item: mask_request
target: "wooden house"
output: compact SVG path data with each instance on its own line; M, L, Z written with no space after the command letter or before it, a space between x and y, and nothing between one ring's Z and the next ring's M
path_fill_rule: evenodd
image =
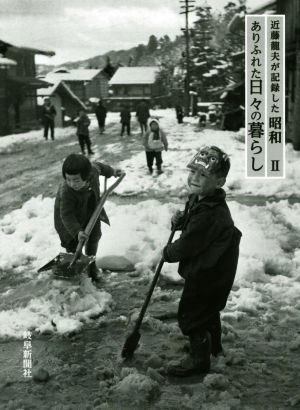
M38 116L36 96L36 90L39 88L45 88L49 83L36 78L35 55L40 54L49 56L53 56L55 53L51 51L46 51L33 48L16 46L0 39L0 53L2 56L2 64L0 64L0 135L6 135L12 133L26 131L40 126ZM15 64L7 64L7 60L15 61Z
M84 104L63 81L60 81L50 87L45 88L37 90L38 96L38 104L40 116L41 116L42 107L44 103L44 98L50 98L52 105L56 108L55 125L57 127L63 127L67 123L67 119L72 120L76 118L80 109L84 109L88 108Z
M106 73L101 69L71 69L69 70L63 67L57 69L54 71L47 74L46 76L42 77L45 81L56 84L62 81L66 84L77 97L84 103L88 102L89 98L103 98L107 97L108 93L108 83L109 79Z
M146 100L150 101L159 96L159 90L156 84L156 76L159 70L159 68L155 66L150 66L148 67L120 67L109 82L110 90L110 94L108 104L110 109L115 110L120 110L121 106L128 103L133 111L136 107L141 100Z

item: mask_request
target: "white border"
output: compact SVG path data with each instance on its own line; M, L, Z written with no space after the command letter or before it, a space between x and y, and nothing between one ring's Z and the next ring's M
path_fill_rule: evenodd
M286 85L285 70L285 65L286 61L285 54L285 15L283 14L270 15L264 14L246 14L245 17L245 179L266 179L271 180L286 179L286 125L285 120L286 108L285 83ZM267 174L268 170L267 165L267 157L268 133L267 135L268 127L267 121L268 116L267 103L268 103L267 82L267 75L265 75L265 149L265 176L247 176L248 160L248 115L247 98L249 90L248 83L247 57L248 45L247 41L248 25L248 21L247 16L256 17L264 17L265 23L265 49L264 64L266 68L267 56L267 17L278 17L282 18L282 24L283 28L280 32L283 38L282 43L282 50L283 58L282 62L283 68L283 79L282 83L283 95L283 109L282 118L283 122L282 131L283 157L283 176L273 177L268 177ZM266 70L265 74L267 74Z

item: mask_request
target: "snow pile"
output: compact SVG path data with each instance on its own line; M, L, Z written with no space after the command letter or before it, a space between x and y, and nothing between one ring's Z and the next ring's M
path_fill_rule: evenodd
M139 372L133 372L125 377L112 389L113 397L117 402L121 402L124 407L124 402L130 403L132 405L140 405L144 403L154 400L158 396L160 389L158 383L149 377L138 373Z
M43 333L56 331L61 334L72 332L80 329L84 322L109 310L112 303L111 295L104 291L100 291L92 284L90 279L85 277L80 285L71 285L63 281L59 281L52 278L45 279L40 282L32 282L30 292L24 297L17 298L13 295L22 289L22 285L19 285L19 289L13 291L6 297L2 295L2 299L0 307L0 333L1 337L14 337L21 338L25 330L30 330ZM13 308L7 309L12 300L14 300Z

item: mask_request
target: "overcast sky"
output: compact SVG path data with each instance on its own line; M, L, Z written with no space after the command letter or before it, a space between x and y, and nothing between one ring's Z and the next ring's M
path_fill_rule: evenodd
M180 7L179 0L42 0L0 0L0 39L16 44L40 48L55 51L56 55L52 58L37 56L37 63L54 64L60 64L64 62L84 59L105 53L110 50L126 49L146 42L151 34L158 36L167 34L173 39L180 31L180 27L184 26L184 15L179 15ZM222 8L230 0L206 0L213 8ZM261 0L248 0L251 6L261 3ZM196 5L203 5L205 0L196 0Z

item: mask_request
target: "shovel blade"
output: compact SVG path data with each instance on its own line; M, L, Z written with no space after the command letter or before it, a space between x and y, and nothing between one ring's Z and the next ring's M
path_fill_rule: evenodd
M141 336L139 332L135 330L127 337L127 338L124 344L121 355L122 355L122 357L127 359L132 358L133 355L138 346L139 341Z
M78 276L95 260L94 256L81 255L75 263L70 268L70 264L74 258L74 254L70 253L60 253L51 261L40 269L38 271L51 270L55 277L66 279L71 279Z

